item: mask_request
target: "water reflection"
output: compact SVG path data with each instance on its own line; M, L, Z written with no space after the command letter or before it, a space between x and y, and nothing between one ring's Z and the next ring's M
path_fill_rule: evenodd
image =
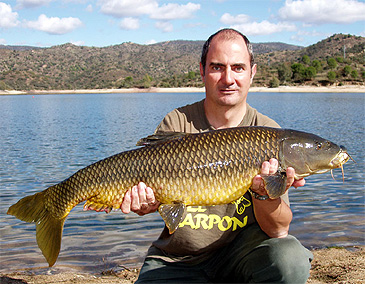
M6 214L7 208L21 197L37 192L63 180L79 169L91 163L116 153L133 148L138 139L152 133L164 115L172 109L202 99L204 94L109 94L105 95L63 95L41 96L0 96L0 199L1 271L30 268L40 271L46 270L46 263L35 242L35 227ZM346 146L357 163L348 162L345 166L345 180L343 184L340 170L335 172L336 182L327 174L309 177L303 189L291 189L291 204L294 214L291 233L296 236L308 247L317 247L333 245L353 245L364 244L364 138L364 94L280 94L256 93L249 95L249 104L273 118L283 127L307 131L314 133ZM82 205L78 205L70 214L65 224L61 251L56 267L49 271L77 269L94 272L114 268L119 265L140 266L150 242L159 235L163 223L158 213L140 217L134 214L124 215L118 211L108 214L82 211Z

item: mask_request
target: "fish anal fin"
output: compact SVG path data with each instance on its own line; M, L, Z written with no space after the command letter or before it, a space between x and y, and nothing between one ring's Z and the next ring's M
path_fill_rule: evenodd
M158 209L160 214L162 217L168 229L170 234L173 234L177 229L185 214L186 209L186 205L183 203L175 203L171 204L164 204L160 205Z
M286 183L287 179L285 174L278 172L272 175L261 175L261 176L264 181L266 190L268 194L268 195L271 199L275 199L278 198L285 193L286 187Z

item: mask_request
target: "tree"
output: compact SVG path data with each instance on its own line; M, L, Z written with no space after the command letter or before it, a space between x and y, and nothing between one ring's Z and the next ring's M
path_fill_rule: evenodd
M327 78L331 81L335 80L336 78L336 73L333 71L329 71L327 74Z
M281 82L285 82L290 80L292 76L292 70L289 65L282 63L284 64L279 65L278 70L278 77L280 81Z
M347 65L343 68L343 72L342 72L344 77L346 77L351 73L352 69L349 65Z
M275 88L279 87L280 83L279 79L277 77L273 77L270 81L269 83L269 87L271 88Z
M358 73L356 69L355 69L351 71L351 76L353 79L357 79L358 77Z
M307 65L311 64L310 63L310 59L308 55L304 55L302 58L302 62Z
M332 69L335 69L337 66L337 61L333 58L328 58L327 62L328 66Z
M192 80L195 79L196 75L197 74L193 71L189 71L188 73L188 77L187 75L188 79Z
M323 68L321 62L318 60L313 60L311 65L316 69L317 73L322 71Z
M309 80L314 79L317 73L315 68L312 66L310 66L306 68L305 71L305 79Z
M292 76L293 80L298 81L302 81L304 79L305 75L305 67L300 63L295 63L291 65L292 72Z
M120 86L120 88L131 88L133 85L133 77L129 76L127 76L123 81Z

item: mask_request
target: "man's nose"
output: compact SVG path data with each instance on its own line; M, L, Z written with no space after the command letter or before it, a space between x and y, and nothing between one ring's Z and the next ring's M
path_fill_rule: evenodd
M225 84L229 85L234 84L235 80L234 79L234 75L233 71L229 68L227 68L222 75L223 78L222 79Z

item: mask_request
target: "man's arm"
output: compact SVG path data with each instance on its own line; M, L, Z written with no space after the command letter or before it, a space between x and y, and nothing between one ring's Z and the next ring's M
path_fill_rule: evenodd
M288 234L289 228L292 218L292 212L289 206L284 202L283 198L260 200L253 197L253 202L255 217L262 230L270 237L275 238L286 237ZM250 189L260 195L267 195L264 183L260 175L274 174L278 168L278 161L275 159L270 159L270 161L262 163L261 174L256 176ZM293 168L289 167L286 172L287 180L286 191L290 186L299 187L305 184L305 179L294 180L295 172Z

